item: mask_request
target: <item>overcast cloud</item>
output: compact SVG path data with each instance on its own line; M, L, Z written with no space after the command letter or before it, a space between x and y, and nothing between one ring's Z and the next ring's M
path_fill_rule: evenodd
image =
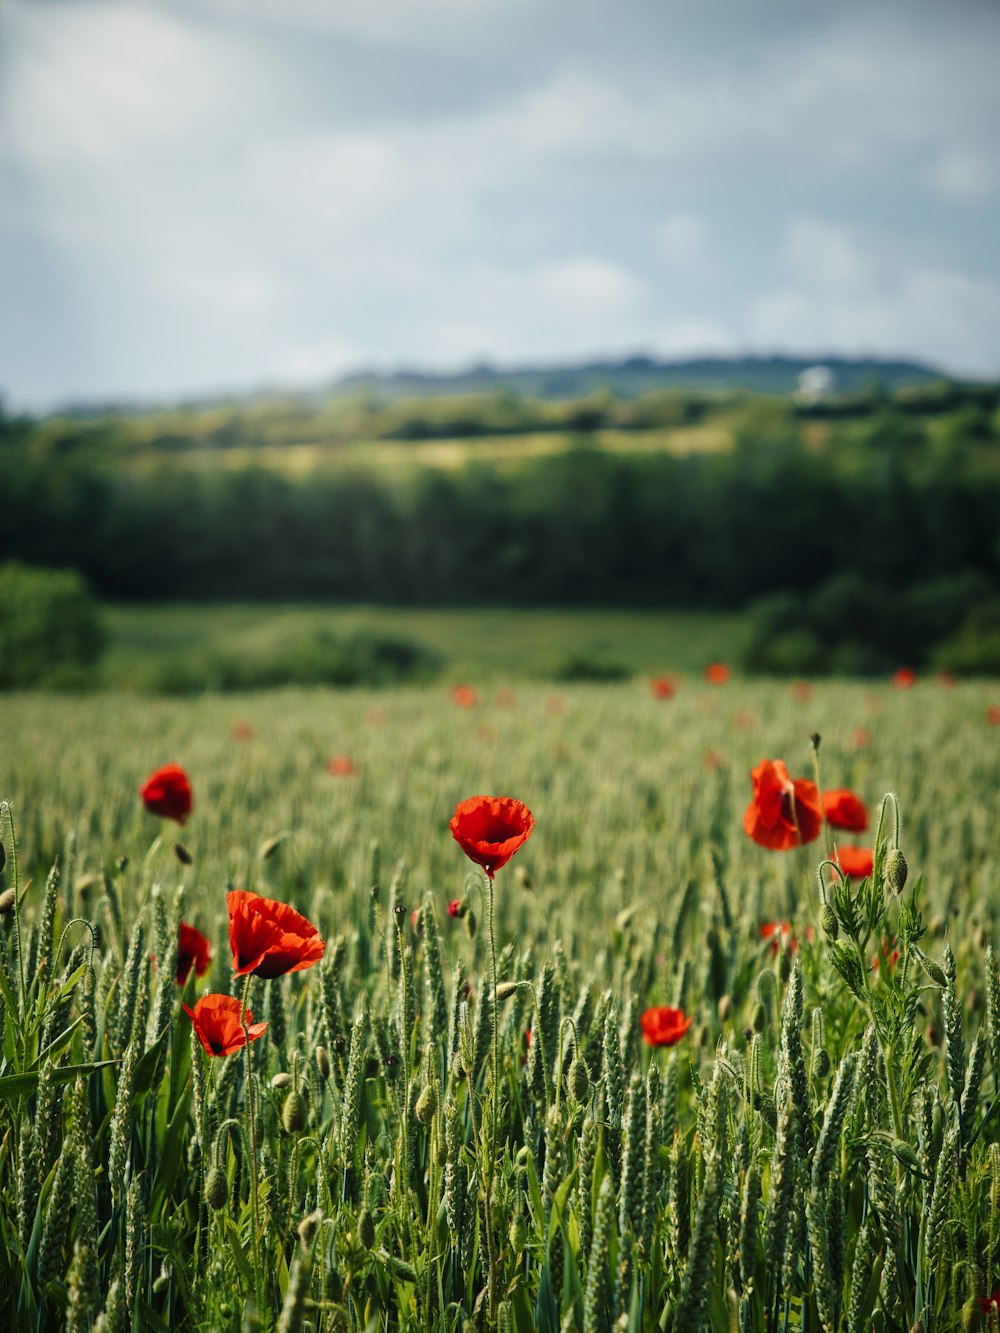
M822 7L778 0L207 0L4 0L0 8L0 386L14 406L40 408L69 400L135 399L273 384L312 385L359 366L458 366L484 359L503 364L644 351L673 355L744 350L912 355L964 374L1000 375L1000 247L996 245L1000 176L1000 13L992 3L841 3Z

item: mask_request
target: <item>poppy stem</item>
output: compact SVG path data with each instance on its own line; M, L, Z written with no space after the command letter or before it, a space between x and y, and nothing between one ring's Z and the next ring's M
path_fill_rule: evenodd
M829 823L827 819L821 779L821 772L819 751L821 739L819 733L814 733L811 740L812 761L816 788L822 816L822 823L827 858L831 857L831 832Z
M500 1081L497 980L494 915L494 881L492 875L487 875L488 885L487 906L492 982L491 1014L493 1045L493 1112L490 1119L491 1143L488 1157L489 1175L486 1184L487 1206L487 1229L492 1234L492 1220L489 1200L492 1190L492 1177L498 1154L498 1126L500 1110ZM496 1240L491 1236L490 1253L489 1304L491 1321L496 1321Z
M259 1317L264 1320L264 1302L262 1296L260 1246L260 1223L257 1174L258 1163L251 1055L251 1047L247 1017L252 973L246 975L241 1013L241 1023L245 1040L244 1045L246 1064L247 1106L250 1149L250 1188L251 1196L255 1291Z
M20 996L19 994L21 1013L25 1013L26 1001L25 996L26 988L23 952L20 922L19 897L20 893L19 870L16 836L12 809L9 801L3 801L3 809L6 813L10 832L11 852L11 862L14 897L13 909L19 969Z

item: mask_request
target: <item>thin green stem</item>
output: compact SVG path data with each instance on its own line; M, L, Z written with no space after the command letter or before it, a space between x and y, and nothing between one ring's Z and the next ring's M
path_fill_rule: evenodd
M252 974L247 974L240 1017L245 1039L244 1047L246 1064L247 1106L249 1137L251 1154L250 1169L250 1182L255 1286L259 1317L264 1321L265 1315L262 1282L262 1269L260 1251L260 1222L258 1188L258 1163L251 1055L251 1044L249 1035L247 1015Z
M4 801L3 806L7 816L11 845L11 860L14 896L14 916L19 968L19 999L21 1016L25 1011L25 997L26 989L19 905L20 890L19 867L16 835L12 809L9 801Z

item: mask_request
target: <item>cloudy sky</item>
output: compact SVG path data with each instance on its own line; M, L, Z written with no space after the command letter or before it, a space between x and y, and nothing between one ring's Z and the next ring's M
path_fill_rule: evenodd
M312 385L359 366L459 366L483 359L502 365L646 351L667 356L735 350L906 354L967 374L1000 375L1000 7L992 0L842 0L823 6L789 0L5 0L0 3L0 387L10 405L40 409L65 401L150 398L269 384Z

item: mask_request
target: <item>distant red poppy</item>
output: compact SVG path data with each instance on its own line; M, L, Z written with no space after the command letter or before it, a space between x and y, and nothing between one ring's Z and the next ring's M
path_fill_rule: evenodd
M235 976L250 974L265 978L272 978L312 967L323 956L325 945L314 925L288 905L241 890L227 892L230 942Z
M848 877L862 879L871 875L873 870L873 850L869 848L857 847L848 845L836 848L834 858Z
M991 1296L978 1298L978 1305L979 1311L984 1314L996 1313L1000 1313L1000 1285L994 1291Z
M467 909L465 902L461 899L454 899L449 902L447 910L449 918L458 919L464 917Z
M534 825L533 815L520 800L507 797L475 796L459 803L450 822L451 832L469 858L483 868L491 880L497 870L507 863L530 835Z
M651 1046L672 1046L680 1040L692 1024L692 1018L685 1015L682 1009L665 1006L648 1008L640 1017L644 1041Z
M764 759L751 773L753 797L744 814L744 830L759 845L775 850L786 850L817 839L822 826L822 807L816 784L810 781L790 779L784 762Z
M355 776L360 772L357 764L348 756L341 754L337 754L330 759L327 765L327 771L331 776L348 777Z
M193 1009L186 1005L181 1005L191 1019L196 1034L206 1052L212 1056L224 1056L232 1054L247 1044L247 1040L253 1041L262 1036L267 1027L267 1022L252 1024L252 1012L248 1009L242 1012L247 1028L245 1032L241 1020L241 1003L239 999L225 994L210 994L202 997L197 1001Z
M454 704L459 707L465 709L470 709L476 706L478 699L477 693L471 686L465 685L455 685L451 691L451 697Z
M414 932L418 934L422 933L422 917L421 910L419 907L413 909L411 913L411 927Z
M758 931L761 938L770 941L771 952L776 955L782 946L793 952L798 949L798 942L791 934L791 926L789 922L768 922L759 926Z
M938 672L935 678L938 685L943 688L953 688L957 682L955 674L949 670L943 670Z
M139 789L146 810L158 816L176 821L179 825L183 825L193 809L192 791L189 780L183 768L176 764L168 764L156 770Z
M716 662L707 666L704 673L706 681L712 685L718 686L726 684L730 677L730 670L724 663Z
M792 696L797 702L806 702L811 698L813 691L812 685L806 681L794 681L790 687Z
M210 941L195 927L181 920L179 928L179 937L176 976L176 983L183 986L186 982L193 966L197 977L202 977L209 968L211 957Z
M883 937L881 944L881 956L891 970L899 960L899 950L894 947L896 943L896 937L889 938ZM870 970L878 972L880 965L879 954L876 953L870 965Z
M891 684L894 688L902 690L911 688L916 684L917 680L916 672L912 669L907 667L901 667L893 673L891 680Z
M667 700L672 698L675 693L675 687L671 679L666 676L659 676L654 678L650 682L650 689L653 697L659 700Z
M250 723L243 721L239 721L233 724L232 731L232 736L234 740L241 742L246 742L254 738L254 728Z
M859 749L864 748L869 744L871 739L870 733L866 728L858 727L852 731L852 742L855 748Z
M1000 705L990 705L986 711L986 720L989 725L995 726L1000 725Z
M826 820L833 827L857 832L864 831L868 826L868 813L866 807L857 795L848 789L832 789L824 791L823 797Z

